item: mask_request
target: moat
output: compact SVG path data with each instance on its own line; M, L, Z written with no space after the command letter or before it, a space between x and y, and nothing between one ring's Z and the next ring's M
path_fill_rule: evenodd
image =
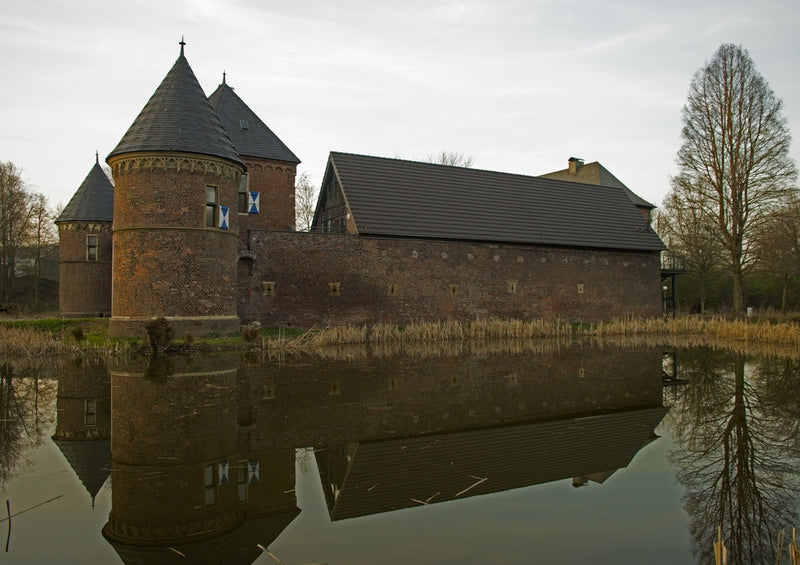
M2 563L342 563L713 563L713 543L720 525L733 563L776 563L778 532L800 526L800 359L751 356L713 348L624 347L541 342L499 352L495 350L388 352L354 349L332 354L274 360L228 355L128 360L3 361L0 376L0 476L3 502L0 531L8 541Z

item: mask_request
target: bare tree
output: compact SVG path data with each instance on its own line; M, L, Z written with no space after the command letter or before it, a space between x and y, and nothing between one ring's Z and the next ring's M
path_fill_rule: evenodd
M311 183L309 172L303 172L297 179L295 191L296 215L296 229L299 231L310 231L313 221L315 210L317 193L315 186Z
M435 155L429 155L425 160L426 162L459 167L471 167L474 163L474 157L465 155L460 151L447 151L443 150Z
M0 163L0 302L8 303L15 272L17 251L24 244L29 232L33 215L32 197L21 176L21 172L12 162Z
M34 256L34 293L33 302L34 310L38 310L39 306L39 290L41 275L42 250L45 245L52 243L56 240L54 229L53 216L48 206L47 197L40 193L34 193L31 198L31 223L30 244L33 248Z
M771 214L765 222L756 237L755 251L759 268L764 272L777 278L781 284L781 312L786 314L789 285L791 281L800 278L800 199L795 198L780 209Z
M674 196L684 208L695 209L702 221L713 227L725 251L724 258L731 272L733 316L740 317L743 310L743 274L752 263L751 250L753 232L769 213L791 193L797 170L788 153L791 140L785 117L782 113L782 104L756 69L746 50L742 46L723 44L708 63L696 73L691 82L687 102L682 111L682 144L677 154L679 173L671 182Z
M703 220L698 210L683 205L674 191L668 194L656 216L656 230L671 250L685 256L688 272L686 276L692 283L682 285L687 298L700 313L705 313L707 301L713 287L718 280L723 266L720 259L724 251L716 234L713 225Z

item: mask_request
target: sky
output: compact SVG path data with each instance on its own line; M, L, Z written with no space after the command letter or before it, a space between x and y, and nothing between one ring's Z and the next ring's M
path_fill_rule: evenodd
M302 161L298 168L319 186L330 150L421 161L442 151L457 151L472 157L476 168L536 176L566 168L569 156L599 162L641 197L659 206L668 191L680 142L681 113L692 77L724 42L742 45L783 105L793 139L791 156L800 163L800 3L796 0L657 0L470 0L338 1L207 0L0 0L0 161L15 163L30 188L46 195L52 208L66 204L94 165L96 151L104 162L177 59L183 36L186 57L207 96L223 78Z

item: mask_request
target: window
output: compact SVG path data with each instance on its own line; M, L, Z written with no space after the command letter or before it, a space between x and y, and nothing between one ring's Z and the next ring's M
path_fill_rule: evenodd
M217 227L217 215L218 193L217 187L207 185L205 188L205 227Z
M94 234L87 234L86 239L86 259L89 261L97 261L98 241L98 236Z
M96 400L91 400L87 399L85 402L85 426L95 426L97 422L96 419Z
M214 469L215 465L211 464L204 467L204 500L205 506L212 506L216 504L216 494L215 473Z
M238 192L237 199L237 213L248 213L248 185L249 181L247 173L243 173L241 177L240 186Z
M249 482L249 467L247 461L240 461L237 467L237 484L238 498L240 502L248 502L249 492L248 486Z

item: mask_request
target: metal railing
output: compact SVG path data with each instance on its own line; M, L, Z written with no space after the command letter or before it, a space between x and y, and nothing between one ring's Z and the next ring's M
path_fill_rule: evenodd
M667 251L668 252L662 252L660 257L661 263L661 271L680 273L686 272L686 265L685 256Z

